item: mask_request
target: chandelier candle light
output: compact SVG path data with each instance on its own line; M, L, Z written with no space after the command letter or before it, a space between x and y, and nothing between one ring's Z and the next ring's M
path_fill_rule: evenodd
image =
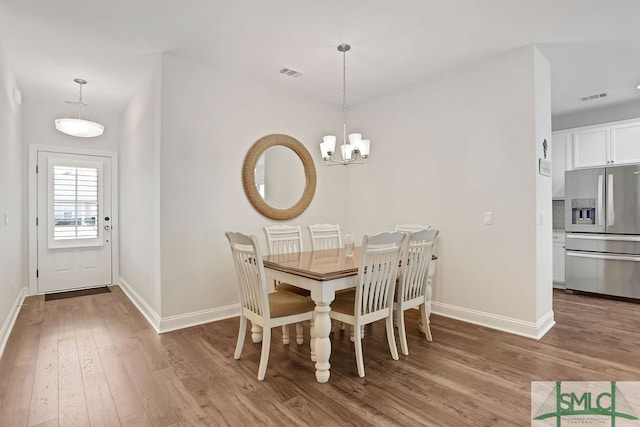
M343 143L341 147L342 160L336 160L332 157L335 151L336 135L328 135L323 137L323 141L320 146L322 157L327 165L330 166L341 164L346 166L350 164L364 164L369 156L370 145L370 141L366 139L362 139L362 134L358 133L349 134L347 141L346 120L346 52L350 50L350 45L346 44L340 44L337 48L343 55L343 97L342 101L343 105Z
M66 102L75 106L78 106L78 118L69 118L70 111L65 118L55 119L55 125L56 129L68 135L79 137L94 137L102 135L105 127L101 124L94 121L86 120L82 118L82 109L88 106L82 100L82 86L88 83L86 80L77 78L73 81L79 84L79 101L73 101L67 100Z

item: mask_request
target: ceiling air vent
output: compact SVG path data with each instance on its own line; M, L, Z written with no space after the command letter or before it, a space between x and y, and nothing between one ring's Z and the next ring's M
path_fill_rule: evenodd
M589 101L596 100L598 99L607 97L609 95L605 92L601 92L603 93L599 93L587 96L580 98L581 101Z
M302 72L289 68L283 68L278 71L278 73L290 77L297 78L302 76L303 74Z

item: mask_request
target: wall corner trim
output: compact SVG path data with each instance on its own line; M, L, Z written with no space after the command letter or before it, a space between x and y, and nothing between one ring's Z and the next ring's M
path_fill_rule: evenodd
M28 292L28 287L22 287L18 293L10 311L2 326L0 330L0 356L1 358L5 348L9 337L18 316L21 307Z
M199 311L161 318L159 333L163 333L185 328L211 322L222 320L240 315L240 304L236 304Z
M162 317L156 313L124 279L120 278L121 287L125 294L142 314L157 333L159 334L211 322L222 320L240 315L240 305L236 304L172 316Z
M443 303L432 301L432 312L435 314L505 332L538 340L542 338L555 324L553 310L548 313L535 323L475 310Z
M121 289L123 290L126 295L141 313L157 333L160 333L160 324L161 318L155 311L121 276L119 280Z

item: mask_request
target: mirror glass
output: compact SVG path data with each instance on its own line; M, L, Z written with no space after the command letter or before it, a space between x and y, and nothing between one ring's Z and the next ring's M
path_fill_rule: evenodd
M250 148L245 158L242 171L243 187L250 203L258 212L268 218L276 220L287 220L299 216L310 204L314 196L316 185L316 172L314 162L306 147L293 137L282 134L271 134L260 139Z
M275 208L280 209L285 209L294 205L301 197L305 188L305 179L304 166L296 153L288 147L282 146L273 146L264 151L257 161L255 172L255 180L256 188L266 203Z

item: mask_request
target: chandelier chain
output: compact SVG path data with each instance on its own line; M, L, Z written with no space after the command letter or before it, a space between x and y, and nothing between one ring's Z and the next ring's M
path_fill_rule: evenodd
M346 132L346 50L348 49L344 49L342 53L343 53L343 109L343 143L345 144L347 143Z

